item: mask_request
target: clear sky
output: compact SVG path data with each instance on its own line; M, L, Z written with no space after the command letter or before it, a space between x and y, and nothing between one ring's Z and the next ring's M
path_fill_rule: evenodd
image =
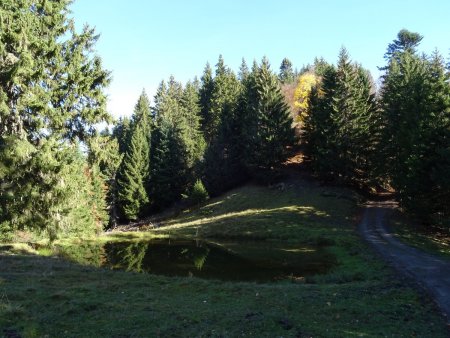
M152 98L160 81L172 75L183 83L195 76L200 77L207 61L214 67L220 54L224 56L225 63L237 72L242 58L250 65L255 58L259 62L264 55L268 57L274 70L278 71L282 59L287 56L297 68L312 62L315 56L324 57L327 61L335 63L341 46L345 46L353 59L369 69L376 79L379 74L376 67L384 64L383 56L388 45L402 28L425 35L419 49L430 54L436 47L447 59L450 49L450 0L375 0L371 1L359 0L222 0L76 0L71 7L78 28L87 23L95 28L101 37L96 46L97 54L102 57L105 67L113 73L113 81L107 92L109 96L108 110L115 116L130 115L142 89Z

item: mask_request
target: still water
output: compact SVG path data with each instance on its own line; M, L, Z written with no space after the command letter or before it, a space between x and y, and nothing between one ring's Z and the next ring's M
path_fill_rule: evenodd
M84 257L80 257L80 252L75 256L68 251L60 253L67 258L84 263L116 269L170 276L193 276L208 279L216 279L232 281L254 281L261 282L274 281L289 278L298 278L325 273L337 263L334 256L326 251L326 248L310 246L306 247L278 242L255 241L251 242L226 242L191 240L155 239L150 241L130 242L111 242L95 249L91 248Z

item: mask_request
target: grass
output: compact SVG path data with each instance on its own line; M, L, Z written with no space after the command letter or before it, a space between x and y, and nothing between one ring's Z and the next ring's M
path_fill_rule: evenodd
M399 211L395 211L390 218L390 226L395 235L401 240L410 245L418 248L424 251L441 256L446 258L450 258L450 229L445 229L434 227L427 227L409 219Z
M112 233L88 244L101 246L106 240L133 240L155 236L196 237L232 242L239 239L286 243L286 247L303 248L318 244L336 257L339 264L328 273L299 281L282 281L271 283L230 282L159 276L120 271L113 271L88 265L82 260L75 264L50 256L33 255L14 247L0 247L0 335L20 334L24 337L176 337L180 336L209 337L228 337L243 336L266 337L372 337L391 336L448 337L448 331L445 322L429 299L398 277L374 256L371 250L360 240L356 230L358 220L357 197L351 191L322 187L311 182L298 181L288 184L285 191L254 186L247 186L237 189L194 210L181 213L178 217L165 221L162 227L145 233ZM251 255L251 249L244 246L238 249L242 255ZM78 248L87 243L78 240ZM64 242L61 246L70 247L70 242Z

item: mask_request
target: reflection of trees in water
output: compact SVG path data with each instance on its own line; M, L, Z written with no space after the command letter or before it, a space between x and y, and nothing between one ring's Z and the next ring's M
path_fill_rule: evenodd
M104 250L105 252L103 245L98 243L85 242L77 245L67 246L57 246L57 250L58 254L65 258L82 265L91 265L99 267L103 264Z
M133 243L126 245L122 245L119 247L113 247L108 253L108 260L112 263L114 268L119 268L123 269L127 271L143 272L143 260L146 254L149 243L139 242L137 243Z
M197 270L202 270L207 258L210 251L210 249L208 248L203 248L202 252L196 253L196 255L194 257L194 264Z

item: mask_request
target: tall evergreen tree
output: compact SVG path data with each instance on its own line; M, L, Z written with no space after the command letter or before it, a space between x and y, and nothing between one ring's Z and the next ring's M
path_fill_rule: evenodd
M157 127L152 134L151 170L150 175L150 194L152 201L153 208L157 210L164 208L181 199L182 195L186 190L189 178L189 171L185 144L181 136L182 132L166 117L162 116L158 123Z
M379 115L375 99L373 84L369 73L360 66L351 62L347 51L343 48L340 52L336 70L330 67L323 71L322 80L318 88L313 91L310 101L311 111L306 120L306 139L308 143L307 148L315 169L321 176L359 185L372 185L374 176L373 163L376 147L379 141L379 134L376 129L379 122Z
M211 67L209 63L207 63L204 70L203 74L201 78L201 85L199 91L200 117L201 115L202 126L201 130L204 132L206 129L206 124L208 120L208 116L209 114L212 95L213 87L214 83L213 82L213 76Z
M333 96L336 85L336 70L333 65L329 65L323 72L321 80L316 87L313 87L310 96L310 110L305 119L305 127L303 140L306 142L305 152L311 161L314 171L324 178L328 179L332 177L333 167L333 162L329 160L335 153L334 145L332 141L335 134L335 128L331 116L333 111L332 108Z
M88 160L92 167L97 169L94 177L98 177L107 191L106 197L106 204L109 215L109 227L115 227L119 218L119 202L117 178L118 172L123 159L124 153L120 152L120 148L118 140L114 135L109 135L108 132L104 132L97 137L91 139L88 144L89 148L89 153Z
M187 163L190 168L194 168L203 157L206 145L201 129L200 105L199 102L199 84L195 82L188 82L185 86L181 100L181 105L185 119L186 126L183 137L187 153Z
M131 126L130 123L130 119L127 117L121 117L117 122L113 129L112 134L113 138L117 140L119 149L119 153L123 154L126 153L128 144L129 144L130 138L130 130Z
M392 185L398 193L400 202L405 208L419 216L424 220L435 223L449 218L445 201L450 195L449 176L450 168L448 155L450 146L449 136L450 124L450 94L449 77L442 59L437 53L430 59L420 56L411 48L405 48L400 50L389 59L383 79L382 96L384 119L385 125L384 130L385 146L382 153L384 160L385 170ZM421 36L414 32L414 36Z
M289 84L294 82L295 80L295 76L293 68L292 63L288 58L284 58L281 63L278 78L282 84Z
M155 130L152 141L150 188L150 193L153 205L156 209L160 209L180 199L182 194L188 189L189 183L193 183L193 178L198 170L198 165L204 155L205 143L200 128L201 124L199 99L199 86L198 81L188 82L184 88L172 76L167 85L161 84L155 98L155 104L153 111Z
M295 136L289 109L281 92L277 78L270 70L269 62L264 58L258 70L254 86L254 100L248 108L253 110L254 122L254 131L256 132L252 137L249 150L247 154L247 166L254 172L260 170L268 170L278 165L287 158L287 147L295 144Z
M30 228L45 229L52 239L63 233L76 232L90 232L97 227L96 220L102 219L100 205L94 211L91 206L95 204L90 198L93 188L90 173L95 169L87 166L79 151L79 140L86 141L95 134L95 124L112 120L106 109L106 97L102 91L109 82L109 73L102 68L101 60L91 53L98 36L86 25L80 34L76 32L74 22L68 17L70 1L22 1L4 0L0 9L0 157L9 159L2 164L0 201L2 224L12 229ZM65 193L74 193L70 200ZM78 185L78 191L72 189Z
M212 89L210 93L210 98L209 102L204 102L201 99L201 103L206 105L208 109L202 108L203 116L203 130L205 139L207 143L211 143L218 134L219 125L224 111L224 107L231 106L236 104L240 89L240 84L236 76L229 68L225 66L222 56L219 56L218 62L216 65L216 73L212 83Z
M106 101L103 89L109 82L109 73L102 68L100 57L92 57L90 52L98 37L94 34L94 30L86 26L81 33L76 33L74 22L68 17L70 1L65 0L49 3L45 1L24 1L4 0L1 7L0 34L0 66L2 70L0 81L0 135L20 135L35 143L40 139L48 137L75 139L79 138L83 140L93 132L95 123L112 120L105 109Z
M118 177L118 194L121 205L123 216L129 220L136 220L139 216L143 215L148 206L149 200L146 188L149 176L150 144L151 139L149 118L150 114L150 108L148 99L144 91L140 97L135 107L132 122L130 141L122 162Z

